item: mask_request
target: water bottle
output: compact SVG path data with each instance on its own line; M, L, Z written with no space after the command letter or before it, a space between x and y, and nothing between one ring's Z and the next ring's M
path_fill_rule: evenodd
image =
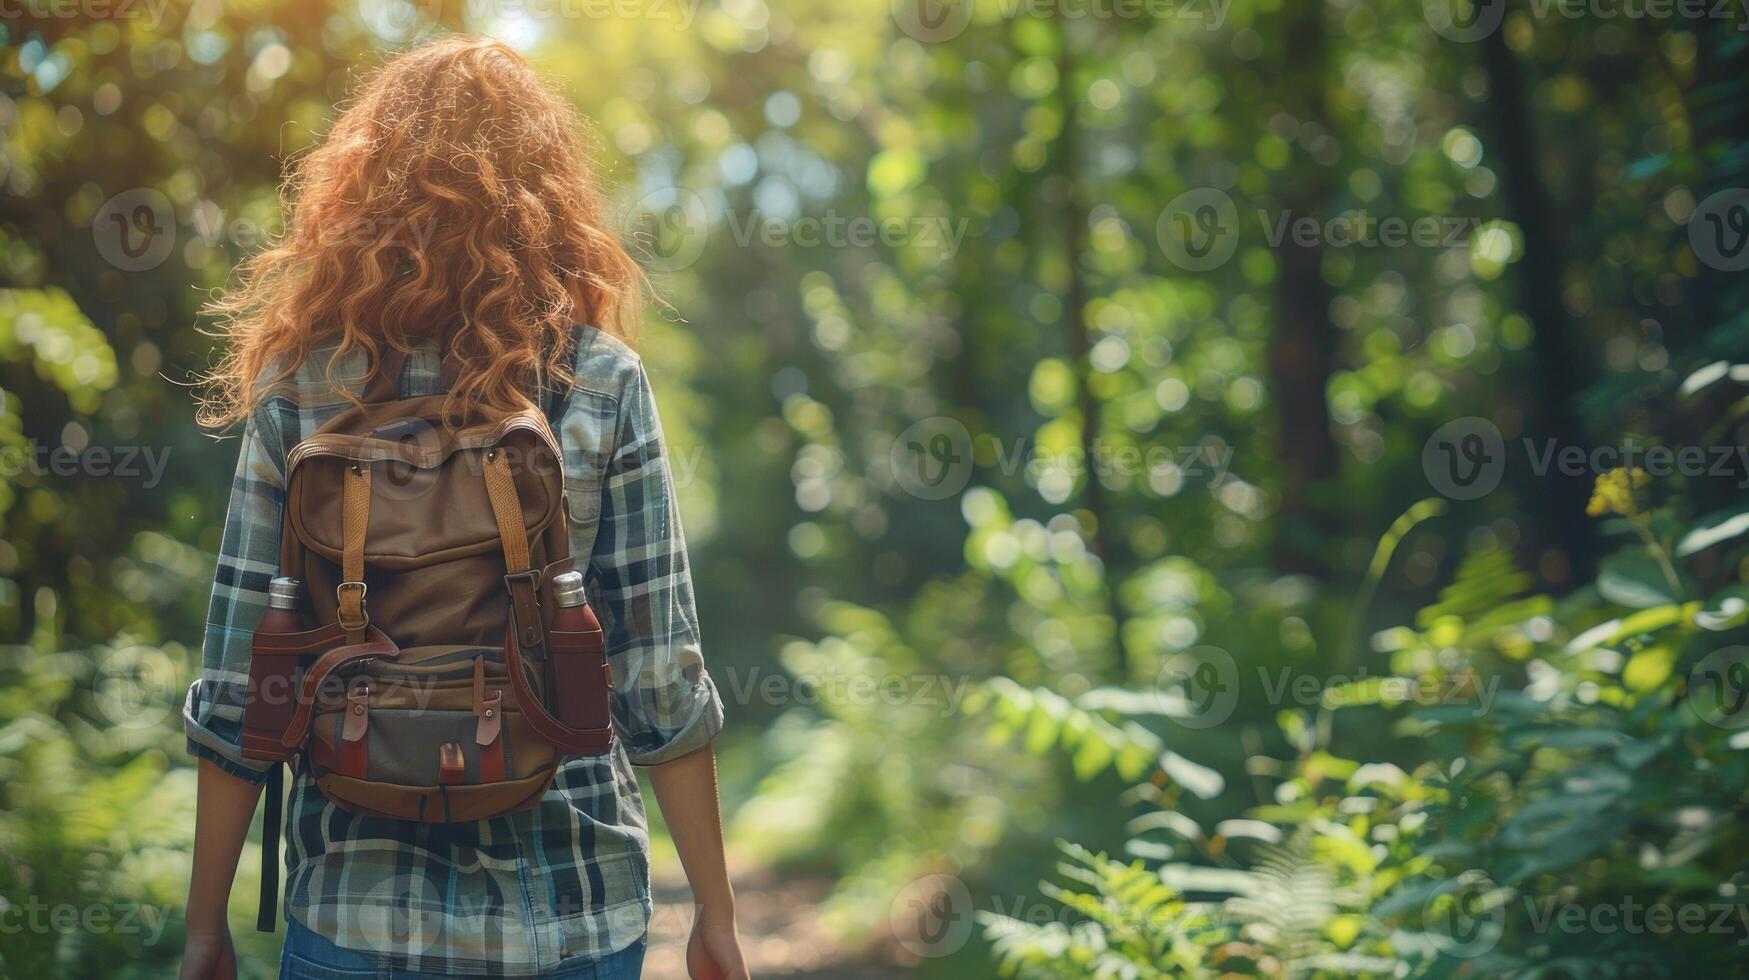
M599 729L608 726L611 677L604 653L605 645L601 625L586 601L583 576L579 572L571 571L554 576L551 582L551 594L554 610L548 625L548 638L553 688L548 697L555 714L566 727L574 729Z
M303 627L300 613L302 586L298 579L287 576L279 576L270 580L268 590L268 609L257 626L257 632L280 634L299 632Z
M279 743L296 709L301 658L306 652L289 643L276 642L276 638L304 631L301 582L293 578L282 576L271 580L268 587L268 606L256 628L251 647L248 689L244 707L242 751L245 757L269 761L284 759L290 752Z

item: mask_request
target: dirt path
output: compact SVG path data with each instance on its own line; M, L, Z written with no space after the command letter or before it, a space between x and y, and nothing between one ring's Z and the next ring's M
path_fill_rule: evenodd
M734 875L739 923L751 973L757 978L789 978L793 980L897 980L915 975L903 967L872 962L855 951L842 949L823 927L814 911L830 889L829 879L779 879L766 870L738 870ZM693 915L691 898L683 879L658 872L653 882L655 909L644 975L649 980L685 980L684 955Z

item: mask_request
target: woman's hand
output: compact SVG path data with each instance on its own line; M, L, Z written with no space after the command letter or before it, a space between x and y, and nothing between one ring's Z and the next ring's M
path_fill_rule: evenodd
M180 973L180 980L235 980L238 974L235 951L228 927L222 926L212 931L189 931L186 936L185 950Z
M737 933L733 904L726 906L702 904L696 907L694 924L688 945L686 958L688 974L694 980L748 980L749 976Z

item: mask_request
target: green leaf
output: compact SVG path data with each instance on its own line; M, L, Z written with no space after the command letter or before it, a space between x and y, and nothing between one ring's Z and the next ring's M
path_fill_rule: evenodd
M1132 741L1126 741L1118 749L1114 760L1119 776L1127 782L1137 782L1146 776L1154 760L1154 755L1144 746Z
M1622 681L1631 691L1644 692L1660 687L1670 676L1675 658L1675 649L1661 644L1646 648L1633 655L1622 670Z
M1337 948L1346 950L1359 937L1365 920L1361 915L1345 914L1334 917L1325 928L1325 934Z
M1665 604L1635 613L1619 621L1619 626L1607 642L1613 644L1644 634L1653 633L1675 624L1686 622L1697 604Z
M1733 585L1722 589L1707 599L1703 607L1696 611L1694 618L1695 623L1702 628L1715 631L1732 629L1749 621L1749 586Z
M1671 745L1675 740L1674 736L1665 735L1634 740L1626 743L1617 749L1615 756L1618 763L1628 769L1636 769L1652 759Z
M1200 825L1192 818L1178 811L1170 810L1160 810L1139 816L1129 822L1126 830L1133 835L1139 835L1152 831L1165 831L1190 842L1202 841L1205 835Z
M1076 776L1083 781L1090 779L1112 764L1114 753L1112 747L1100 738L1091 737L1081 739L1072 757L1072 763Z
M1681 557L1692 555L1727 540L1733 539L1749 531L1749 504L1715 512L1702 519L1684 536L1675 549L1676 554Z
M1033 703L1027 721L1024 743L1026 750L1032 755L1042 755L1056 742L1063 727L1061 705L1041 696Z
M1681 384L1678 392L1681 397L1687 398L1727 378L1731 380L1741 382L1749 380L1749 365L1734 365L1727 361L1720 360L1710 363L1692 372Z
M1186 759L1169 750L1160 754L1159 764L1169 778L1200 799L1211 799L1221 794L1224 789L1224 779L1219 772Z
M1628 181L1643 181L1660 173L1669 168L1671 160L1669 153L1658 153L1635 161L1624 169L1623 174Z
M1664 604L1679 602L1681 598L1672 587L1658 561L1644 549L1615 554L1602 562L1597 581L1598 592L1608 601L1632 608L1647 608Z
M1507 744L1516 750L1533 745L1564 750L1572 750L1594 748L1615 748L1627 741L1628 736L1617 729L1599 726L1579 727L1569 727L1557 725L1533 725L1514 729L1507 734Z

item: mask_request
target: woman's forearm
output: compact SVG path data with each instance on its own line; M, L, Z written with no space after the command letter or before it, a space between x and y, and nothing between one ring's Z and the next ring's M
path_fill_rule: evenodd
M669 762L646 768L665 821L698 904L728 908L733 906L733 894L727 871L721 820L714 749L708 747Z
M213 931L225 926L229 894L242 848L261 790L260 786L231 775L212 762L202 759L198 767L196 822L191 878L185 919L191 931Z
M697 909L686 951L686 974L694 980L750 980L737 930L734 897L727 871L720 810L714 749L708 747L647 770L669 831L693 891Z

